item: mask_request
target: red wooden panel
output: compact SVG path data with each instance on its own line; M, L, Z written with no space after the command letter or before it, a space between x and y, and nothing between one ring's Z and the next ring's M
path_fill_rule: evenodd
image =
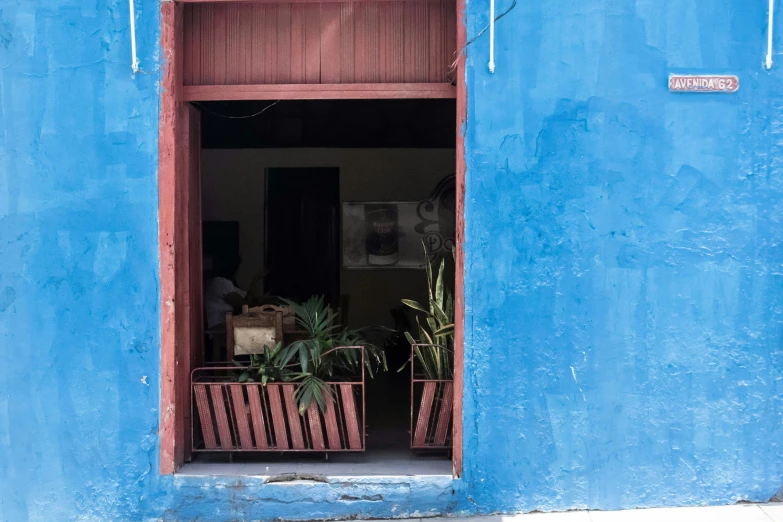
M315 401L313 401L308 408L307 413L313 449L317 450L321 450L325 449L322 424L321 424L319 407Z
M232 100L281 100L304 99L416 99L433 98L454 99L456 94L455 86L445 83L376 84L360 83L358 84L319 84L315 85L299 84L278 85L200 86L186 86L183 90L183 99L189 101Z
M202 283L203 279L202 262L201 173L201 123L199 110L188 104L186 108L187 145L184 151L186 164L183 173L187 187L179 193L182 199L187 199L187 215L181 219L180 224L184 225L178 231L187 235L188 271L182 274L182 283L188 285L187 298L187 318L183 318L189 328L187 353L183 358L181 372L184 381L178 384L182 389L182 394L186 401L184 410L185 415L184 438L184 460L190 461L192 445L191 415L192 409L190 387L190 374L193 368L200 367L203 360L203 307L202 298L203 294Z
M161 25L161 49L165 60L162 78L159 123L159 174L158 178L159 200L158 222L159 226L161 351L160 455L160 473L173 474L183 463L184 451L179 451L185 440L185 415L179 398L184 388L189 388L189 376L182 376L177 365L178 337L176 327L176 285L179 275L176 264L175 234L177 217L175 205L176 179L178 175L176 145L178 139L177 132L181 113L178 109L177 90L182 81L179 63L181 59L181 35L178 29L181 25L182 7L171 3L162 3L160 7Z
M282 385L288 423L289 431L291 435L291 441L294 449L304 449L305 447L302 432L300 418L295 398L295 389L294 385Z
M465 62L465 52L459 52L456 58L457 69L455 74L457 94L456 100L457 110L456 163L456 240L454 312L454 408L452 434L453 475L457 477L461 476L463 463L462 446L462 435L463 421L462 417L464 378L463 368L464 356L464 235L465 226L464 205L466 171L464 130L467 120L467 95L464 68ZM467 40L467 32L465 24L465 14L466 0L456 0L456 49L463 49Z
M343 57L341 46L342 5L338 3L325 3L321 5L321 50L322 60L320 81L323 83L341 83L341 61Z
M224 398L222 389L222 385L209 385L215 415L215 419L217 423L221 449L233 449L233 444L231 434L228 422L228 418L225 406Z
M278 449L289 449L285 418L283 412L282 404L279 391L279 385L269 385L267 388L270 402L270 406L275 437L275 447Z
M292 41L290 28L292 23L291 5L287 4L282 4L275 6L269 5L268 9L274 8L276 19L270 21L276 25L272 28L268 28L271 34L276 34L276 45L272 52L277 60L277 64L275 70L271 71L267 83L284 84L288 84L293 83L290 65L292 58Z
M339 400L335 394L331 400L327 402L327 408L324 417L326 426L327 436L330 449L341 449L340 437L335 410L335 401Z
M196 384L194 388L199 417L206 449L216 449L217 447L213 426L213 421L207 396L205 385L200 385Z
M380 43L385 42L382 30L384 15L388 10L376 4L364 3L360 12L360 17L357 21L363 31L356 34L355 47L361 50L362 56L361 66L357 64L361 73L358 77L357 82L372 83L383 81L380 72L384 68L383 53L386 47Z
M340 389L343 405L343 413L345 418L346 428L350 449L362 449L362 444L361 435L359 431L359 426L352 385L348 384L346 385L340 385Z
M253 445L248 418L248 414L244 398L243 386L239 384L235 385L230 385L230 389L233 403L233 409L241 448L245 450L253 449Z
M443 40L447 58L446 63L447 67L451 65L457 57L455 52L457 48L456 43L457 22L456 13L453 2L446 0L443 4L443 12L444 20L443 31L444 35Z
M427 432L437 383L433 382L425 382L423 388L423 392L418 416L414 434L414 447L421 447L426 445Z
M403 13L403 45L404 53L402 61L402 78L417 82L427 82L428 52L429 38L422 38L421 35L427 35L428 27L427 20L428 4L421 1L409 4L402 4L400 8Z
M291 46L290 51L291 55L290 66L290 82L296 84L305 83L305 10L308 5L300 4L292 4L290 8L291 24L290 28L291 40Z
M258 3L254 3L249 5L249 12L246 14L250 25L248 49L246 64L247 70L244 77L248 78L247 83L254 83L258 82L263 83L267 82L263 75L265 71L264 60L264 56L266 41L266 29L264 25L266 16L266 4Z
M260 449L268 449L269 445L267 440L263 410L259 392L259 388L256 384L247 386L248 398L253 429L255 437L255 446Z
M444 446L447 438L449 425L452 416L453 404L453 382L442 383L443 392L438 413L438 419L436 428L434 441L436 446Z
M455 28L446 26L456 24L454 0L393 0L366 2L300 2L187 4L185 55L185 85L309 84L360 83L411 83L446 82L448 67L452 63L455 47Z
M428 27L427 32L429 40L428 45L426 73L426 81L431 82L447 81L447 73L452 61L444 56L445 46L443 26L444 20L444 3L442 0L437 7L429 9L427 15L427 23Z
M320 4L306 4L304 17L305 29L305 40L304 44L305 60L305 78L304 83L313 84L321 83L321 8ZM335 55L332 59L339 59L339 55Z
M404 75L403 66L405 57L404 52L404 43L406 38L413 38L413 34L406 35L406 28L403 23L404 17L404 4L400 2L389 2L382 4L374 5L375 9L379 10L379 19L380 25L379 29L380 39L383 44L379 46L380 55L379 59L380 65L379 78L374 78L369 81L395 82L395 83L403 81Z
M355 3L350 2L340 3L340 83L355 83L355 38L354 15ZM329 57L324 51L324 60Z
M226 4L224 11L226 28L225 39L225 54L222 58L222 62L225 67L225 78L221 83L232 85L241 83L240 78L244 76L243 65L243 58L242 54L244 50L249 48L249 39L242 41L243 33L247 32L247 24L240 22L241 18L240 7L236 4ZM248 12L246 9L242 9L247 16Z

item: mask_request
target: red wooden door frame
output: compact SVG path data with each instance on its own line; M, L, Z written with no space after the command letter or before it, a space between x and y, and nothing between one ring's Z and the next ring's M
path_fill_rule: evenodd
M179 256L191 256L190 247L177 232L187 220L182 214L190 211L188 205L176 204L182 182L188 183L189 172L183 167L196 153L190 150L192 139L178 140L189 126L192 111L182 89L182 34L183 28L182 3L206 1L230 1L226 0L178 0L161 3L161 45L163 53L161 103L159 122L159 221L161 344L160 474L173 474L183 464L188 450L186 419L189 415L189 406L190 388L189 377L178 364L184 355L189 364L191 354L182 351L188 340L178 342L178 335L194 335L192 328L185 328L180 322L191 317L190 303L177 300L177 289L191 285L191 271ZM457 477L461 476L463 460L462 435L464 312L464 198L466 167L465 163L464 132L467 117L464 66L464 52L459 52L457 66L456 219L455 345L453 447L453 473ZM457 49L462 51L466 38L464 0L455 0L457 4ZM435 96L404 94L404 89L390 93L388 84L380 88L385 94L378 96L365 94L362 98L444 97L442 90ZM302 93L300 99L324 99L318 96L318 84ZM328 98L335 99L357 98L354 92L329 92ZM365 92L370 93L373 88L371 83Z

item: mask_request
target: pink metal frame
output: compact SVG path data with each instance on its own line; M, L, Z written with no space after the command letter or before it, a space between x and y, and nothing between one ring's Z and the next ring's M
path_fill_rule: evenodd
M361 377L356 380L327 382L333 394L325 412L321 412L316 403L312 403L305 416L300 416L295 399L296 383L268 383L265 387L257 382L239 382L227 380L229 372L246 370L250 368L222 365L195 369L191 374L192 408L191 440L193 440L192 452L361 452L365 450L366 432L365 425L365 403L364 348L357 346L335 348L360 350ZM361 398L361 417L359 420L355 402L356 394ZM202 437L200 443L197 435L195 418L198 418Z
M422 378L416 371L416 348L433 346L426 344L411 344L411 385L410 400L411 408L410 447L414 449L450 449L453 441L450 435L454 402L454 380ZM420 399L417 393L417 388L421 390Z

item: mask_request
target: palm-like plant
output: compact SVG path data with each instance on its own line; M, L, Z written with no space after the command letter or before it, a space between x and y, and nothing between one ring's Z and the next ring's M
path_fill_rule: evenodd
M249 366L237 376L237 382L254 382L259 379L264 386L269 382L282 382L289 381L297 375L288 368L279 364L279 356L282 349L282 344L278 343L272 347L265 347L265 350L259 354L251 354ZM246 365L234 360L234 365L240 367Z
M348 346L363 346L365 367L371 377L380 369L387 369L385 354L382 349L365 339L361 330L349 330L336 323L336 315L320 296L311 298L301 305L285 299L286 304L293 310L298 325L306 335L305 339L297 340L281 349L275 359L278 366L284 368L298 366L300 371L289 375L289 380L300 381L296 393L300 414L304 414L314 399L322 411L326 411L327 401L332 400L331 389L326 382L338 375L353 375L362 370L361 357L357 350L339 349Z
M421 365L427 379L448 380L453 378L454 303L452 290L446 287L444 283L445 275L445 259L442 258L433 282L433 270L431 258L425 246L424 250L426 261L426 271L428 286L429 302L427 308L414 300L403 299L402 303L418 312L416 319L418 330L418 338L409 332L405 332L406 339L413 345L420 345L415 347L415 355ZM451 257L456 257L453 248ZM424 323L419 318L423 313Z

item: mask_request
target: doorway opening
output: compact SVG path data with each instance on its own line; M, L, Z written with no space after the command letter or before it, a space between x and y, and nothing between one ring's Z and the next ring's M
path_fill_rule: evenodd
M412 354L410 339L425 343L416 320L432 335L427 315L402 300L411 300L430 310L430 292L450 316L437 323L454 322L456 211L456 103L450 99L412 100L318 100L203 102L192 104L201 112L201 195L203 295L205 326L202 353L196 357L205 366L227 364L242 365L242 370L194 374L192 421L193 461L182 469L183 473L228 475L302 473L328 475L451 475L452 389L444 382L411 384L411 360L418 380L423 373L419 358ZM277 412L274 379L285 379L278 374L255 392L238 386L261 381L258 365L245 372L268 346L249 350L247 337L240 342L237 324L262 308L285 316L277 327L274 322L253 324L258 333L266 325L283 350L303 337L295 307L317 298L333 317L334 332L360 332L361 340L386 355L361 371L364 377L351 393L350 403L338 385L331 399L336 408L331 418L324 406L307 408L303 416L289 410L303 405L299 393L302 377L291 377L293 398L286 397L282 386ZM225 392L211 393L221 378L226 381ZM350 438L352 421L360 439ZM208 383L201 395L196 383Z

